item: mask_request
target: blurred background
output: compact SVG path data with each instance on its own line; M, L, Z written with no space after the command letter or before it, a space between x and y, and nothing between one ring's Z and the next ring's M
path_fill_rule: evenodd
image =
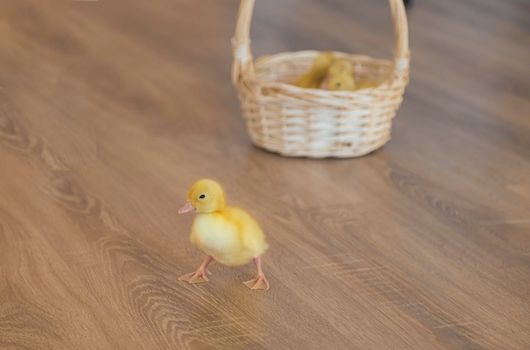
M238 0L74 1L1 0L0 5L0 325L0 349L530 349L530 217L530 45L530 3L525 0L415 0L407 10L411 55L410 81L392 127L392 139L382 148L362 158L320 160L282 157L253 146L230 78L233 55L231 41L234 32L239 4ZM331 50L392 59L394 42L389 2L361 0L257 0L251 26L251 47L255 58L284 51ZM175 215L193 181L204 176L216 178L225 186L230 202L248 209L264 227L270 246L263 262L272 290L253 294L240 283L253 275L253 267L229 268L215 263L211 282L197 287L176 281L178 276L196 267L202 255L187 241L192 218Z

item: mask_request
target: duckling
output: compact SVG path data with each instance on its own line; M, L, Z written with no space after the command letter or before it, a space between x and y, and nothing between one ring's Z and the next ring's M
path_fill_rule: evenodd
M341 59L342 60L337 60L330 66L329 71L327 76L323 82L321 87L330 90L355 90L355 82L353 76L353 68L351 62Z
M340 75L338 76L330 77L328 81L327 88L330 90L344 91L349 90L355 90L355 82L352 76L350 75Z
M250 289L269 289L270 285L263 272L261 264L261 257L268 248L264 234L257 222L247 213L239 208L226 206L224 190L219 183L210 179L200 179L192 185L187 194L187 203L177 211L180 215L195 210L196 214L191 230L190 241L207 255L196 271L181 276L178 280L190 283L200 283L209 281L208 276L209 272L207 267L214 260L228 266L238 266L246 264L252 260L257 268L257 277L243 283Z
M329 69L328 74L332 76L340 75L345 74L353 74L353 67L350 61L348 61L344 59L340 59L333 62Z
M356 85L355 90L359 90L364 89L374 88L382 84L381 83L381 82L366 81L356 82Z
M295 81L294 85L304 88L319 88L328 71L334 60L334 55L330 52L324 52L317 56L314 62L312 67Z

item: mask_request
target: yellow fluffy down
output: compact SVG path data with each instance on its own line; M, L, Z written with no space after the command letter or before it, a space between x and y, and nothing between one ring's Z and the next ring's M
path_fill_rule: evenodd
M248 214L240 208L231 207L210 213L198 213L195 217L190 238L191 242L207 254L212 256L216 260L225 265L234 266L246 264L253 258L262 255L268 247L263 232L255 220Z

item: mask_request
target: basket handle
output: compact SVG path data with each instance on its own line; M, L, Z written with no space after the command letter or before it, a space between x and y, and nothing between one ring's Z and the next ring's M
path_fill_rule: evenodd
M232 41L233 53L232 80L235 85L241 79L241 72L245 71L253 77L254 71L254 67L250 45L250 41L249 37L250 31L250 26L255 0L241 0L237 18L236 30ZM408 36L408 26L405 8L402 0L389 0L391 11L395 38L394 57L394 71L398 74L408 71L410 54Z

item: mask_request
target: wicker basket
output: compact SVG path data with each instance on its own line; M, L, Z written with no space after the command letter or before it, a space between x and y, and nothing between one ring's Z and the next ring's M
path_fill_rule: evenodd
M235 36L233 40L234 60L232 71L232 80L239 93L241 107L252 141L259 147L288 156L325 157L351 157L362 156L383 146L390 138L392 120L401 102L405 87L408 83L409 65L408 29L403 0L389 0L395 33L395 57L393 61L335 52L336 57L350 60L353 65L356 82L370 83L374 87L351 91L335 91L302 88L289 84L306 71L312 64L319 51L287 52L259 58L254 63L250 49L249 30L255 0L241 0Z

